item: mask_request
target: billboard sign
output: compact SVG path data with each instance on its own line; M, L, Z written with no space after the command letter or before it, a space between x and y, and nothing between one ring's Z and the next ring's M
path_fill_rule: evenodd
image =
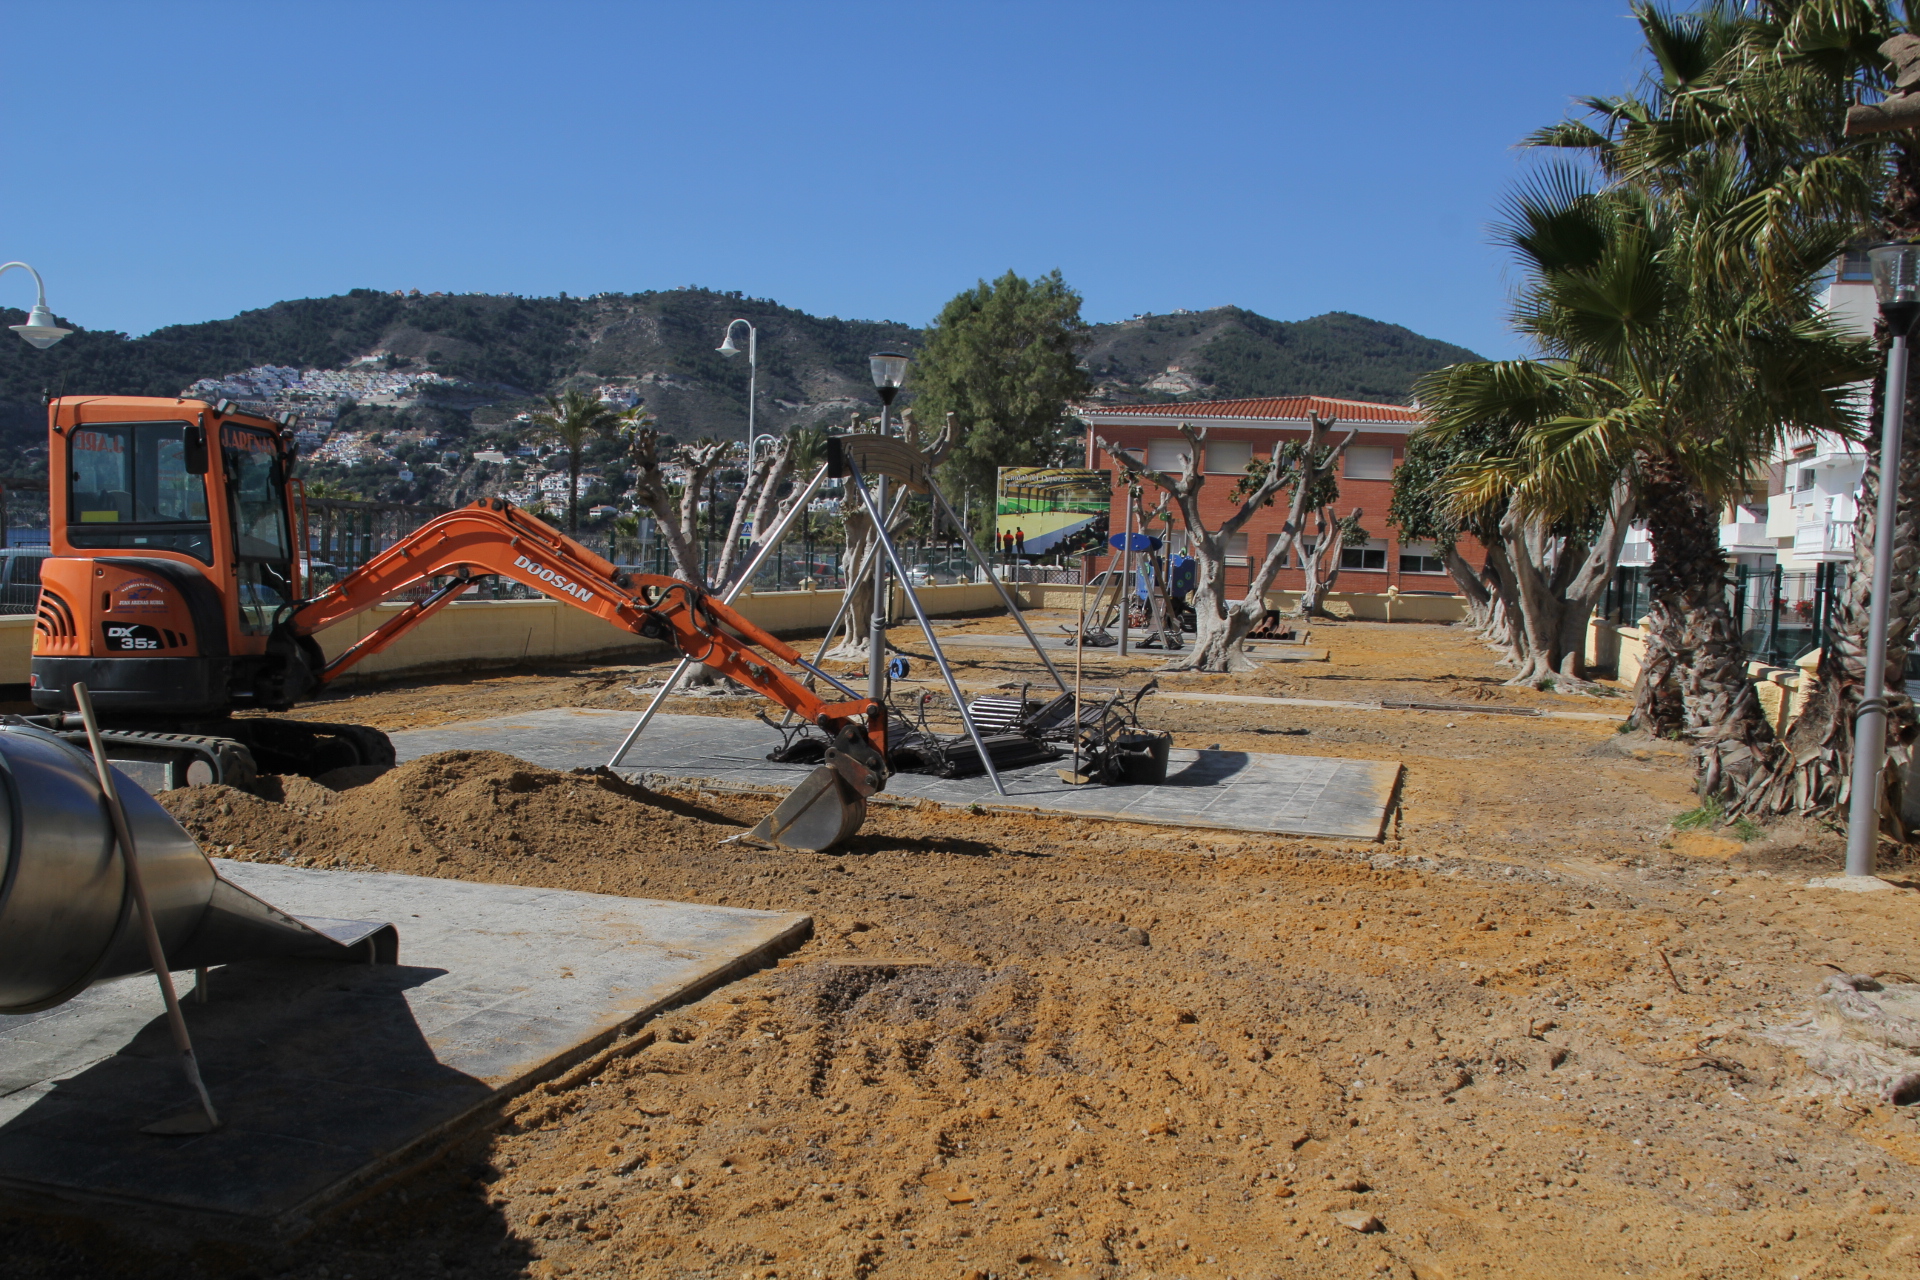
M1097 551L1103 547L1107 537L1112 499L1112 476L1110 471L1070 468L1003 467L998 470L996 531L1000 549L1004 554L1012 537L1012 553L1032 556Z

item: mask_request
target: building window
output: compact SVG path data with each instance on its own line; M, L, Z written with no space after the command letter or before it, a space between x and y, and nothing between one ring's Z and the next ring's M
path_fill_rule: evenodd
M1219 441L1206 443L1204 459L1207 473L1212 474L1223 474L1240 475L1244 474L1251 459L1251 444L1246 442Z
M1384 571L1387 566L1387 545L1381 540L1370 540L1362 545L1346 545L1341 548L1341 568L1345 570Z
M1404 574L1444 574L1446 570L1445 564L1437 553L1437 549L1428 544L1411 544L1402 548L1398 557L1399 571Z
M1345 455L1344 472L1343 478L1351 480L1391 480L1393 475L1393 460L1391 447L1350 447Z
M1177 476L1181 472L1184 459L1189 455L1190 447L1184 439L1154 440L1149 442L1146 464L1149 469Z
M1838 267L1838 279L1845 282L1871 282L1872 276L1869 256L1865 250L1848 250L1843 254Z
M1225 562L1230 565L1245 566L1248 561L1249 536L1243 532L1229 535L1226 548Z

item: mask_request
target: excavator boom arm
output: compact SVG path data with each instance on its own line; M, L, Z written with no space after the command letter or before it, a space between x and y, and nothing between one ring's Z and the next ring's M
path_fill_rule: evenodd
M297 634L309 635L371 608L409 586L435 577L498 574L554 597L634 633L673 643L682 653L753 690L833 735L863 717L866 737L875 750L884 754L883 708L865 699L828 704L797 678L764 660L763 654L794 665L807 665L798 652L699 588L673 577L628 573L510 503L497 499L478 502L436 517L296 610L290 623ZM331 661L319 675L323 683L391 644L465 589L458 581L414 604Z

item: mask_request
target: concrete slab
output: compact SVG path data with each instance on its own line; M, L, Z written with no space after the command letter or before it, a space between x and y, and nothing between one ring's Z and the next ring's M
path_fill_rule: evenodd
M1280 662L1324 662L1329 660L1329 650L1305 647L1292 642L1268 640L1250 640L1245 642L1252 656L1261 661ZM1024 634L956 632L949 635L936 630L943 649L988 648L1033 651ZM1075 647L1072 636L1040 632L1038 637L1044 650L1071 653ZM903 635L897 630L889 636L891 643L907 650L925 649L925 638L917 633ZM1163 650L1138 648L1139 635L1131 637L1129 657L1165 661L1169 655ZM1089 647L1088 656L1119 657L1117 643L1112 646Z
M764 964L802 943L812 930L809 916L393 875L324 871L215 860L223 875L294 915L393 920L400 930L400 964L379 967L294 961L235 964L211 972L208 1003L184 1003L198 1058L225 1128L199 1137L158 1137L137 1131L148 1123L192 1108L167 1032L157 985L150 977L103 984L43 1014L0 1016L0 1205L81 1213L144 1213L157 1220L233 1232L295 1229L319 1210L421 1155L499 1098L563 1071L660 1009ZM174 975L183 993L194 986L191 972Z
M1265 833L1376 839L1381 836L1400 772L1397 762L1177 749L1172 752L1168 782L1160 786L1071 786L1058 780L1058 764L1041 764L1002 773L1009 795L1001 798L986 777L952 780L914 774L894 775L885 794L896 799L921 799L961 807L1028 808L1066 814ZM657 716L627 758L625 773L700 780L721 788L786 792L803 778L811 766L772 763L764 758L780 741L770 729L756 720L665 714ZM401 761L451 749L495 749L555 769L604 765L637 718L635 712L580 709L546 709L530 713L392 734Z

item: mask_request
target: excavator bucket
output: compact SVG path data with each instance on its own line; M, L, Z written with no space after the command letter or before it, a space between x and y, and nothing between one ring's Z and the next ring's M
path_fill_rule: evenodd
M748 834L749 839L784 848L812 852L821 852L852 836L863 823L866 812L866 799L851 788L832 764L821 764Z
M885 765L882 756L860 730L850 727L841 729L818 767L747 835L748 839L788 849L819 853L851 837L862 825L866 812L866 797L883 786Z

